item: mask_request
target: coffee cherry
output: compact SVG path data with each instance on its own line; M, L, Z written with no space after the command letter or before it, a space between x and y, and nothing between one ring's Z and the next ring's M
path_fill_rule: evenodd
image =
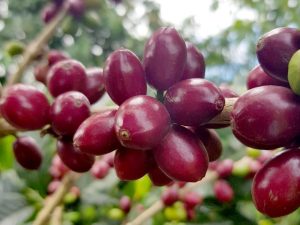
M202 54L197 48L197 47L192 44L193 43L186 42L187 57L185 66L184 68L182 80L193 78L204 78L205 74L205 63L204 58Z
M162 139L167 133L170 127L170 118L169 114L164 105L155 99L151 97L143 95L139 95L131 98L125 101L119 108L116 114L115 125L115 131L119 140L123 146L130 148L136 149L140 149L144 150L153 148L160 143Z
M127 196L122 196L119 202L119 206L122 211L123 209L123 212L127 214L127 212L128 214L131 208L131 201L129 197Z
M173 180L166 175L156 164L150 169L149 170L148 175L153 185L157 186L161 186L168 185L174 182L173 181Z
M1 114L3 118L13 126L19 129L26 130L33 130L40 129L46 125L49 121L49 109L50 107L47 99L43 92L32 86L23 84L17 84L8 87L5 89L0 103Z
M208 168L208 156L205 148L201 141L197 137L194 133L187 129L178 125L173 125L173 126L165 137L158 146L154 149L154 153L155 159L159 167L166 175L175 180L182 181L191 182L195 182L202 179L205 175Z
M299 134L300 112L300 98L294 95L291 90L284 87L276 86L262 86L249 90L244 94L235 102L231 115L232 125L232 130L235 136L244 144L250 147L261 149L272 149L287 145Z
M48 194L52 194L53 193L58 189L61 184L61 181L57 180L52 180L48 185L47 190Z
M106 162L110 167L114 167L114 160L115 152L110 152L110 153L103 155L102 160Z
M145 77L145 73L141 63L137 57L134 53L126 49L120 49L113 52L108 58L105 63L104 71L106 91L111 98L116 104L120 105L127 99L134 96L139 95L146 95L147 89Z
M226 98L235 98L240 96L227 85L225 84L221 84L219 87L219 88L221 92L225 99Z
M48 61L48 65L51 67L52 66L58 62L68 59L69 59L69 56L63 52L58 50L52 50L48 53L47 57Z
M59 6L56 4L51 3L47 4L42 10L41 13L41 17L44 22L45 23L47 24L48 23L56 16L59 10Z
M162 193L161 198L161 199L165 206L170 206L174 204L175 202L179 200L179 194L177 189L172 187L167 189Z
M230 184L225 180L217 180L214 185L214 193L217 200L222 203L226 203L232 201L232 200L234 197L234 193L232 188Z
M217 160L221 156L222 152L222 144L219 136L217 132L213 130L200 127L199 127L194 132L204 145L208 154L209 162Z
M217 165L215 170L216 170L217 173L220 178L224 178L229 177L232 173L234 164L233 160L229 159L227 159L220 161Z
M117 138L114 130L115 118L116 110L110 110L94 114L83 122L80 126L76 132L74 136L74 144L79 150L88 154L97 155L102 155L110 152L118 148L120 144Z
M285 27L280 27L282 28L277 28L263 35L259 40L257 44L256 51L257 57L260 64L264 71L269 75L277 79L287 83L288 77L287 79L288 69L288 64L292 56L300 47L300 32L298 29Z
M70 60L65 60L58 62L53 66L51 67L47 76L47 86L52 96L56 97L61 94L70 91L83 91L85 87L86 83L86 79L85 67L79 62L75 60L69 59Z
M57 142L57 151L60 158L65 165L70 169L76 172L81 173L89 171L92 167L94 163L95 159L94 156L88 155L79 151L73 146L72 142L61 140Z
M69 170L63 163L58 155L55 155L52 160L50 169L49 170L50 175L55 179L61 179Z
M76 131L79 126L85 119L89 117L90 113L90 105L88 100L82 93L75 91L71 91L60 95L57 97L51 107L50 112L51 122L52 128L58 135L65 136L72 136Z
M260 65L258 65L252 69L249 73L247 77L247 88L250 89L257 87L269 85L274 85L278 86L289 87L288 83L284 82L272 77L265 72L263 70Z
M299 192L300 186L300 175L298 171L300 170L300 154L299 149L295 148L288 150L284 151L280 154L277 155L266 163L256 174L253 181L252 188L252 197L255 205L258 210L262 213L267 215L271 217L277 217L284 216L292 212L297 209L300 205L300 196Z
M18 137L14 143L13 145L13 149L15 157L17 161L20 165L26 169L31 170L38 170L42 162L42 156L41 151L39 147L34 139L28 136L23 136L25 137Z
M135 180L140 178L144 176L148 171L151 166L152 160L149 151L143 151L125 148L121 148L116 151L116 152L114 160L114 165L117 176L122 180Z
M90 102L92 104L96 102L102 97L105 92L103 70L100 68L94 67L96 68L88 68L86 71L87 77L86 81L86 85L83 91L83 92Z
M81 16L84 14L85 8L85 1L83 0L66 0L69 8L67 9L69 9L69 13L74 17L78 19L82 17Z
M194 209L197 205L201 204L203 200L201 196L198 193L194 192L189 192L183 195L182 200L184 204L186 209Z
M164 103L170 114L173 121L179 124L189 126L198 126L207 122L213 118L221 112L225 104L225 100L220 90L212 82L199 78L192 78L194 79L189 79L178 82L167 90L164 100Z
M157 30L147 42L144 51L144 57L143 62L146 75L147 82L156 89L162 91L167 89L171 86L177 82L182 79L187 57L187 53L186 46L184 41L178 33L175 28L171 27L164 27Z
M44 84L46 84L47 77L48 71L49 69L48 64L40 64L36 66L35 65L34 72L34 76L36 80Z
M91 170L91 173L95 178L100 179L101 179L105 178L108 174L109 173L110 167L106 162L102 160L99 160L95 162Z

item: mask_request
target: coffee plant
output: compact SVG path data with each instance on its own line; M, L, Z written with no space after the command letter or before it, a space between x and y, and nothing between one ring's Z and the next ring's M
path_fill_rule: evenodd
M53 0L49 1L36 1L36 5L28 2L4 1L3 8L10 7L11 11L23 15L22 6L25 10L38 10L37 15L31 14L29 20L40 25L40 31L35 34L27 27L23 31L27 39L22 38L10 39L13 35L9 29L17 20L6 15L5 28L7 38L0 65L4 73L1 78L0 119L0 225L69 225L87 225L118 224L130 225L217 224L269 225L299 224L300 191L300 78L300 29L288 25L273 27L261 33L253 47L257 63L247 70L243 91L232 89L237 86L221 83L227 79L216 80L208 74L213 72L213 66L210 61L213 57L203 43L199 43L186 36L186 31L164 23L159 16L159 7L150 0L141 2L146 10L149 33L145 39L136 37L125 28L134 9L134 2L127 1L73 0ZM218 9L217 1L213 1L212 8ZM131 21L133 27L138 23Z

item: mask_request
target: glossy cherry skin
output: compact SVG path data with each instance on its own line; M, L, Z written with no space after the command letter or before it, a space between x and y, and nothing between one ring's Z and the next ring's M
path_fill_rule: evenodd
M153 185L158 186L162 186L170 184L174 181L166 175L158 166L155 162L155 165L149 170L148 175Z
M95 162L91 169L91 173L94 177L98 179L102 179L106 177L108 175L110 168L110 167L107 162L106 162L102 160L99 160Z
M110 54L107 60L106 60L104 69L105 85L107 93L116 104L120 105L127 99L134 96L139 95L146 95L147 89L145 77L145 73L141 63L137 56L129 50L125 49L119 49Z
M300 98L294 95L290 89L283 87L269 85L271 86L264 86L251 89L238 98L233 107L231 114L232 130L235 136L244 144L250 147L261 149L272 149L287 145L299 134L300 110Z
M46 97L43 92L34 87L30 85L21 84L17 84L8 87L5 89L0 103L1 114L3 118L13 126L19 129L26 130L33 130L40 129L46 125L49 121L49 112L50 106Z
M277 79L287 83L288 81L287 76L288 68L288 64L292 56L300 47L300 32L298 29L285 27L280 27L282 28L277 28L263 35L259 40L257 44L256 51L257 57L260 64L264 71L269 75Z
M73 171L80 173L86 172L90 170L92 167L95 161L95 157L81 152L75 148L74 147L72 143L73 142L61 140L57 141L57 151L59 156L62 161L67 167Z
M187 58L186 63L184 68L182 80L193 78L204 78L205 76L205 62L204 58L202 54L197 48L197 47L192 44L193 43L186 42L187 56Z
M200 78L194 78L181 81L177 83L167 90L164 100L165 105L170 114L173 121L181 125L192 126L199 126L206 123L217 115L221 112L225 104L225 100L221 92L218 87L211 82Z
M217 200L222 203L226 203L232 201L232 200L234 197L234 193L232 188L230 184L225 180L217 180L214 185L213 190L214 188L214 193Z
M205 175L208 168L208 156L205 148L201 141L197 137L193 132L185 128L178 125L173 125L167 135L155 149L153 149L156 162L161 170L168 176L173 179L179 181L191 182L195 182L201 180Z
M299 172L300 168L300 153L299 149L296 148L288 150L282 152L271 159L257 172L254 178L252 185L252 197L255 205L258 210L262 213L267 215L271 217L277 217L284 216L292 212L297 209L300 205L300 176Z
M207 129L205 128L199 127L194 132L204 145L208 154L209 159L209 163L210 162L217 160L221 156L223 148L222 149L222 144L219 136L217 132L211 129Z
M66 53L65 53L61 51L57 50L51 50L48 54L47 56L48 64L50 67L57 63L57 62L62 61L70 58L69 57Z
M92 104L96 102L102 97L105 92L104 77L102 68L99 68L96 67L92 68L88 68L86 71L87 77L86 81L86 85L83 91L83 92L87 98L88 98L90 103Z
M289 87L288 83L284 82L272 77L265 72L263 70L260 65L258 65L252 69L249 73L247 77L247 88L250 89L257 87L269 85L274 85L278 86Z
M145 150L150 149L154 147L160 143L163 138L167 133L170 127L170 116L167 110L164 105L152 97L143 95L139 95L131 98L125 101L119 108L116 114L115 125L115 131L119 140L123 146L130 148Z
M59 135L64 136L72 136L76 131L82 122L90 116L90 104L87 98L82 93L75 91L71 91L62 94L57 97L51 106L50 113L52 129Z
M120 145L115 133L114 129L115 119L116 110L110 110L102 112L96 113L84 121L80 126L76 132L73 139L74 144L79 150L88 154L97 155L102 155L110 152L117 149Z
M79 62L75 60L71 59L67 60L65 60L58 62L50 68L49 72L47 76L47 86L52 96L56 97L61 94L70 91L83 91L85 87L86 83L86 79L85 67Z
M40 64L36 66L35 65L34 72L34 76L36 80L44 84L46 84L47 76L49 68L48 64Z
M41 151L35 140L32 137L26 136L22 137L17 138L13 145L13 149L15 157L18 163L24 168L30 170L37 170L41 166L42 160L42 156Z
M226 84L222 84L219 86L219 90L220 89L222 94L224 97L225 98L234 98L239 97L239 94L238 94L234 91Z
M154 33L148 41L145 46L143 63L146 74L146 79L149 84L156 89L162 91L167 89L171 86L177 82L182 79L187 57L187 52L185 43L175 28L171 27L163 27L154 32Z
M152 164L152 158L149 151L143 151L125 148L119 148L116 152L114 160L114 165L117 176L122 180L135 180L140 178L144 176L148 171Z

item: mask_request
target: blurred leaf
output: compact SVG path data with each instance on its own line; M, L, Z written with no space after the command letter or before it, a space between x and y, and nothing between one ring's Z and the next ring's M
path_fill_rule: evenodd
M0 171L3 171L12 168L14 164L14 157L13 150L12 146L15 139L15 137L13 136L5 136L7 137L0 138Z

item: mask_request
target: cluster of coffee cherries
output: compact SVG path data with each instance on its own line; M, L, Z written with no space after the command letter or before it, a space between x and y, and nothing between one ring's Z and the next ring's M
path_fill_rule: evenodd
M252 197L257 209L261 212L271 217L278 217L286 215L297 209L300 205L300 196L299 192L300 178L300 155L299 146L300 128L299 124L300 120L300 97L296 94L299 94L299 58L298 54L300 47L300 31L294 28L282 27L273 30L265 34L258 40L256 51L259 65L254 68L249 73L247 81L248 91L238 98L233 107L231 114L232 132L245 145L253 148L271 150L283 147L283 151L270 160L259 170L254 178L252 188Z

